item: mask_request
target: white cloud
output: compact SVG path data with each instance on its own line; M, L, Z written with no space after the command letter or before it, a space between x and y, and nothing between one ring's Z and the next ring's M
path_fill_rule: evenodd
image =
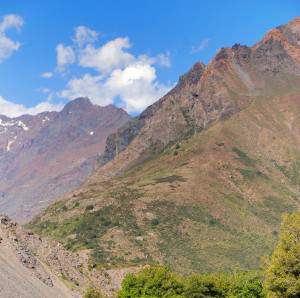
M48 78L54 77L53 76L53 72L45 72L41 74L41 77L49 79Z
M2 21L0 24L0 31L1 33L5 33L5 31L9 29L14 28L18 30L23 26L24 22L24 20L20 16L13 14L9 14L11 15L6 15L4 16Z
M60 96L72 100L79 97L88 97L95 103L104 106L113 103L113 95L107 90L103 84L103 76L93 76L89 74L86 74L80 78L74 78L69 81L67 85L65 90L60 93Z
M9 117L17 117L26 114L35 115L42 112L49 111L58 111L62 109L63 108L63 104L53 104L47 101L39 103L39 104L33 107L28 108L23 105L14 103L5 99L4 98L0 96L0 113L1 115L5 115Z
M81 47L88 43L92 43L96 41L98 37L98 33L95 31L85 26L79 26L75 28L75 32L73 40L79 47Z
M203 50L208 47L210 40L210 38L206 38L202 40L201 40L199 44L197 46L193 46L191 49L191 53L194 54L199 52Z
M62 44L58 44L56 48L57 58L57 65L60 71L64 70L65 66L69 64L73 64L74 63L76 58L75 55L75 54L71 46L65 46Z
M93 103L103 106L113 103L118 96L121 100L123 107L129 112L139 112L141 111L164 95L170 88L170 86L166 86L158 83L157 80L156 71L154 67L141 61L137 61L123 69L115 69L108 77L98 76L93 76L89 74L85 74L84 77L72 79L68 84L65 90L61 92L60 96L70 99L86 96L90 98Z
M153 103L165 94L169 89L169 87L160 84L156 81L157 77L155 68L148 64L137 62L137 63L127 66L124 70L118 69L112 72L111 76L107 79L106 83L106 87L113 92L115 92L115 96L120 96L124 105L124 108L129 112L139 112L141 111Z
M90 44L83 50L80 56L79 60L79 64L84 67L94 68L105 74L111 71L116 68L125 67L134 60L134 56L124 50L131 48L128 38L118 38L108 42L99 48L95 48L94 45Z
M170 67L171 65L169 53L161 53L153 57L143 54L136 56L129 52L131 45L128 38L119 37L100 46L96 47L94 43L96 36L95 32L91 33L88 28L81 26L76 28L75 32L74 45L70 47L77 56L72 58L72 62L78 60L78 66L85 68L90 68L97 72L94 75L87 73L79 77L72 78L61 92L59 92L59 96L72 100L78 97L89 97L93 103L103 106L117 102L129 112L139 112L160 98L169 90L171 86L158 83L155 65Z
M22 26L24 22L22 18L21 17L17 15L11 14L12 15L7 15L3 17L3 19L0 23L0 63L7 59L11 54L19 49L21 45L19 42L13 40L7 36L7 30L11 29L15 29L19 30Z

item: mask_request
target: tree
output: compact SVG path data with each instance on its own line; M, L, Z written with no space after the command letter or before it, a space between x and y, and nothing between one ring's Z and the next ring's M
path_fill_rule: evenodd
M202 275L195 275L187 278L185 282L185 289L184 296L187 298L206 298L210 297L221 298L263 298L265 297L262 284L262 276L259 272L255 271L250 271L248 272L244 272L232 274L226 273L214 273Z
M206 298L213 297L220 298L227 297L227 293L229 289L230 285L229 277L225 274L209 274L205 275L195 275L191 276L186 279L185 284L184 297L193 298Z
M266 271L265 286L267 293L267 297L277 298L293 298L300 297L300 213L295 213L284 215L280 231L279 240L278 244L273 253L268 267Z
M143 298L145 297L150 298L168 297L177 298L181 298L185 297L181 295L183 291L183 282L182 278L177 275L173 273L168 269L159 265L154 267L145 268L135 275L129 274L125 277L122 283L122 287L117 297L120 298Z
M265 297L265 293L263 287L262 279L262 275L260 272L254 271L248 271L250 272L245 272L237 273L232 276L230 289L228 295L225 297L232 298L261 298Z

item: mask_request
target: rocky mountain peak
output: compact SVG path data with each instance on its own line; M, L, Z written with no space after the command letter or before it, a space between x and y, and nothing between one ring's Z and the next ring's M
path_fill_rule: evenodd
M63 110L65 112L75 111L79 111L88 110L94 107L94 106L90 100L89 98L85 97L81 97L70 101L70 102L66 104Z
M294 32L292 33L299 34L300 36L300 17L296 17L296 18L289 22L286 26L287 27L292 31Z
M198 62L193 65L193 66L188 72L180 77L178 85L181 86L192 85L198 83L205 69L205 64L201 62Z
M145 148L150 148L149 153L142 149L140 153L144 157L154 151L163 149L167 145L183 137L204 129L216 121L230 116L249 105L262 90L271 91L275 85L282 89L287 87L287 76L297 77L300 73L300 46L299 27L300 17L287 24L271 30L262 40L252 47L236 43L230 48L221 48L211 62L206 66L198 61L187 73L180 77L178 84L167 94L143 112L140 117L125 127L119 130L118 135L109 138L104 155L104 163L113 158L132 143L126 152L126 161L130 160L129 155L135 160L137 156L129 152L138 152L137 148L130 148L135 146L140 148L141 142ZM111 166L118 162L114 161Z

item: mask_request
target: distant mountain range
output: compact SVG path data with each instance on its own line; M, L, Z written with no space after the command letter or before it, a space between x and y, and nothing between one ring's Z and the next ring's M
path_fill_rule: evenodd
M20 222L26 222L61 195L79 186L92 171L97 159L104 149L107 136L114 132L128 121L131 117L123 110L112 106L102 107L94 105L86 98L78 98L68 103L61 112L47 112L32 116L26 115L16 118L10 118L0 115L0 212L5 213Z

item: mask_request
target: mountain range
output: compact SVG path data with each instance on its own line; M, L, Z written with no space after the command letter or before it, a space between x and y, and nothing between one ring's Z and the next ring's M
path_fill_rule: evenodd
M61 254L46 264L54 268L75 288L79 289L87 279L96 285L110 285L110 291L116 288L115 277L149 264L164 264L181 273L258 269L261 258L271 252L278 235L278 229L282 213L300 208L300 17L286 24L271 30L256 44L250 47L238 44L220 50L207 66L199 61L182 77L171 91L135 118L131 118L123 111L110 106L103 108L94 106L86 99L79 99L69 103L61 113L48 113L29 118L37 125L30 124L26 116L16 119L1 118L0 127L12 133L1 140L0 185L2 196L0 208L24 222L36 215L26 226L29 235L38 241L39 253L58 247ZM37 215L39 211L59 195L63 196ZM25 202L35 211L26 213ZM70 261L65 267L60 264L69 258L78 262ZM36 203L45 199L46 203L41 206Z
M119 268L158 262L166 264L178 271L187 272L257 268L261 257L272 250L282 213L299 207L300 128L300 17L286 25L273 29L259 42L251 47L237 44L230 48L222 48L207 66L198 61L189 72L181 77L176 87L136 118L127 123L107 139L105 151L100 158L101 167L96 170L80 188L50 207L32 222L31 227L43 236L52 237L62 242L69 250L85 252L94 267Z
M61 112L46 112L33 116L27 115L16 118L8 118L0 115L0 210L19 222L23 223L29 220L59 196L79 186L91 172L97 161L98 155L103 152L107 136L114 132L129 120L130 116L123 110L113 106L101 107L94 105L86 98L79 98L67 104Z

